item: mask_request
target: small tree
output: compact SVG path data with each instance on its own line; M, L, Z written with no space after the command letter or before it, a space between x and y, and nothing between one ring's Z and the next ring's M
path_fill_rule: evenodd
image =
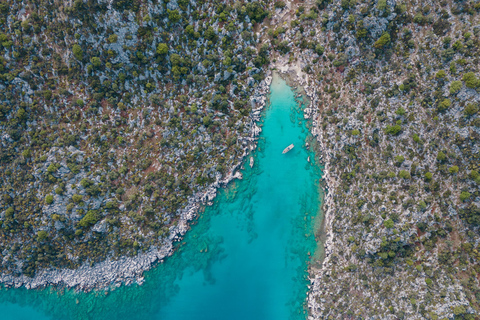
M449 99L444 99L438 106L437 108L439 112L442 112L448 109L451 105L451 100Z
M406 170L401 170L398 175L401 178L406 179L410 179L411 177L410 173Z
M383 48L389 44L391 40L390 34L388 32L384 32L381 37L374 43L374 47L378 49L382 49Z
M444 152L440 151L437 155L437 160L441 162L445 161L447 158Z
M210 125L211 124L211 120L210 116L206 115L208 116L203 117L202 121L204 126L206 126L206 127Z
M49 205L53 203L54 199L53 195L47 195L45 198L45 203Z
M476 105L472 103L470 103L465 107L464 112L466 116L472 116L476 114L479 110L479 107Z
M397 115L401 116L405 115L406 111L403 107L401 107L397 109L396 112Z
M97 68L101 66L101 61L99 57L92 57L90 61L95 68Z
M398 125L391 126L387 126L385 130L385 132L392 135L396 135L400 133L402 128L401 127L401 126L397 124Z
M460 305L461 306L458 306L454 307L453 312L456 316L459 316L465 314L467 312L465 307Z
M384 221L384 226L389 229L393 228L394 227L394 223L392 219L387 219L389 220Z
M475 180L479 178L480 176L479 172L475 170L471 170L473 171L470 171L469 176L472 180Z
M397 155L399 156L395 156L395 160L398 165L402 164L405 160L404 156L402 155Z
M167 44L163 43L162 43L158 44L158 45L156 50L157 54L164 55L168 54L169 49L168 48Z
M441 70L436 73L436 78L438 79L442 79L446 77L446 72L443 70Z
M95 211L93 210L89 210L85 216L80 220L78 224L82 227L87 227L93 225L100 219L100 215Z
M448 169L451 174L455 174L458 173L459 169L459 167L454 165L455 166L452 166Z
M108 42L111 43L116 43L118 40L118 36L115 34L111 34L108 38Z
M377 7L379 11L384 11L386 9L387 5L387 1L385 0L379 0L377 4Z
M74 44L72 48L72 51L76 59L81 61L83 58L83 51L79 45L78 44Z
M48 233L46 231L42 230L41 230L37 232L37 241L42 242L48 238Z
M322 45L318 44L317 44L315 48L315 52L319 55L323 55L323 54L325 50L325 49Z
M468 88L477 88L475 87L479 86L479 82L476 76L473 72L469 72L465 74L464 75L462 79L465 83Z
M469 199L471 195L470 193L466 191L462 191L460 195L460 200L463 202Z
M454 81L450 84L450 88L449 90L450 94L454 94L458 93L461 89L463 85L461 81Z
M281 1L276 1L278 2L275 2L274 6L276 7L274 8L282 9L286 7L286 6L285 2Z
M79 203L81 202L83 198L82 195L74 194L72 197L72 201L75 203Z

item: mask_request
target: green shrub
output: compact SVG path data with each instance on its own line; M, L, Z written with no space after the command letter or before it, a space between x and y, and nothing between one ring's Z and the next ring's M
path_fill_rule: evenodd
M58 169L58 167L53 163L52 163L48 166L47 171L49 173L55 173Z
M97 212L93 210L89 210L85 216L80 220L78 224L82 227L84 227L84 228L95 224L101 217Z
M397 115L401 116L405 115L406 111L403 107L401 107L397 109L396 112Z
M479 81L473 72L469 72L465 74L464 74L462 79L465 83L468 88L477 88L475 87L479 86Z
M341 7L345 10L349 9L350 7L354 7L356 4L356 0L342 0L341 3Z
M30 158L31 154L31 150L29 149L27 149L22 152L22 156L25 158Z
M355 272L357 269L357 265L353 264L349 264L346 269L351 272Z
M425 16L420 12L419 12L414 16L413 21L413 22L421 25L425 24L427 20Z
M274 5L276 9L277 8L282 9L286 7L286 6L285 2L281 1L276 1Z
M259 22L258 23L262 22L264 18L268 15L268 13L262 6L259 2L251 2L246 5L246 12L250 19L251 20L255 20L251 23L255 22Z
M406 170L401 170L398 175L401 178L406 179L410 179L411 177L410 173Z
M73 55L74 55L76 59L81 61L83 58L83 51L79 45L78 44L74 44L72 48Z
M450 84L450 88L449 90L450 94L454 94L458 93L461 89L463 85L461 81L454 81Z
M168 14L168 18L171 23L175 23L179 21L181 18L181 16L178 10L171 10L167 9Z
M45 203L48 204L48 205L53 203L54 199L53 195L47 195L45 198Z
M80 183L83 188L87 188L93 184L93 181L89 180L90 179L83 178Z
M83 198L82 195L74 194L72 197L72 201L75 203L79 203L81 202Z
M479 111L479 107L476 105L472 103L470 103L465 107L464 111L465 115L469 116L473 116L474 115Z
M470 193L466 191L462 191L460 195L460 199L462 202L467 200L469 199L471 195Z
M379 0L377 4L377 8L379 11L383 11L385 10L387 5L387 1L385 0Z
M424 178L425 176L425 180L428 181L432 180L433 176L434 175L430 172L426 172Z
M422 144L423 142L418 135L419 134L413 134L412 139L413 137L413 141L417 143Z
M164 55L166 55L167 54L169 50L167 44L163 43L162 43L158 44L158 45L156 49L157 54Z
M383 48L389 44L391 40L390 34L386 32L374 43L374 47L378 49L382 49Z
M90 63L91 62L93 66L97 68L101 66L101 61L99 57L93 57L90 59Z
M466 313L466 308L463 306L458 306L454 307L453 313L457 316L461 315Z
M418 209L422 211L424 211L426 209L427 205L424 200L421 200L418 205Z
M319 55L322 56L325 50L325 49L322 45L318 44L317 44L315 48L315 52Z
M210 116L206 115L208 116L203 117L202 121L204 126L206 126L206 127L210 125L212 121L211 120Z
M116 43L118 40L118 36L115 34L111 34L108 38L108 42L111 43Z
M46 231L42 230L41 230L37 232L37 239L40 243L41 242L47 239L48 237L48 233Z
M425 282L428 286L431 286L433 283L432 279L428 278L427 279L426 277Z
M352 130L351 134L354 136L358 136L360 133L361 132L357 129L353 129L355 130Z
M449 99L444 99L438 106L437 108L439 112L442 112L448 109L451 105L451 100Z
M14 215L14 211L13 207L10 207L6 209L5 213L5 217L8 219L12 219Z
M443 70L441 70L436 73L436 78L438 79L442 79L446 77L446 72Z
M448 169L451 174L455 174L458 173L459 169L459 167L454 165L455 166L452 166Z
M387 126L385 130L385 132L389 134L396 135L400 133L402 129L400 125L397 124L392 126Z
M387 219L389 220L384 221L384 226L389 229L393 228L394 227L394 223L392 219Z
M395 156L395 161L398 163L396 164L400 164L404 162L405 160L404 156L402 155L397 155L399 156Z
M437 160L441 162L445 161L447 158L444 152L440 151L437 155Z
M470 170L469 177L473 180L475 180L480 177L480 175L478 171L474 170L472 170L471 172Z

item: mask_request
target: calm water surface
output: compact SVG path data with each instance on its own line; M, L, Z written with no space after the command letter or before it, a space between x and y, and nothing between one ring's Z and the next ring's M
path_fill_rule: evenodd
M76 293L72 290L58 291L50 289L30 291L23 289L0 289L0 318L4 320L42 319L106 319L225 320L306 319L303 307L307 291L307 266L317 247L314 237L315 226L319 221L320 197L318 187L321 174L319 166L314 163L314 156L303 147L308 133L300 108L294 99L294 93L279 76L274 78L271 88L271 104L266 111L258 149L253 154L256 163L252 170L247 164L243 172L243 180L233 182L217 196L213 206L206 209L184 239L175 254L146 274L144 284L120 288L111 292ZM292 142L296 147L284 156L282 150ZM306 161L310 155L311 162Z

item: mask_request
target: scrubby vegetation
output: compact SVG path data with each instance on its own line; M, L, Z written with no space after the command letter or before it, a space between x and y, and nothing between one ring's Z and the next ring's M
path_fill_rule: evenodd
M0 52L0 247L0 273L34 275L37 270L50 267L74 268L87 261L92 263L110 257L135 254L161 244L170 234L186 204L204 191L208 185L227 176L232 167L240 160L251 137L252 122L249 115L256 104L253 91L264 78L263 67L268 61L268 48L259 46L254 27L269 15L263 2L247 3L181 0L177 2L76 0L72 2L3 0L0 4Z
M0 36L0 126L1 134L0 165L0 231L2 272L34 276L36 270L52 266L73 268L87 261L99 261L108 256L132 255L162 243L178 219L188 199L225 174L241 158L253 125L249 118L257 100L252 98L268 67L293 71L310 97L315 116L311 123L322 147L328 193L325 206L327 241L326 256L322 266L312 264L309 309L311 319L381 318L386 319L474 319L480 312L479 266L480 252L479 148L480 134L480 6L476 1L358 0L320 0L303 2L133 1L76 1L71 5L49 1L19 3L5 0L0 5L2 32Z
M278 48L272 57L281 63L289 62L304 81L314 107L318 107L317 126L327 173L326 182L328 193L325 206L327 239L326 256L322 266L312 266L313 288L310 293L309 304L312 319L442 319L446 318L473 319L478 316L480 293L478 275L479 229L477 215L480 205L478 177L480 129L479 108L480 102L479 69L480 37L480 7L473 1L326 1L318 0L281 19L292 19L291 28L274 41L291 43L288 57ZM317 45L325 49L320 52L314 50Z

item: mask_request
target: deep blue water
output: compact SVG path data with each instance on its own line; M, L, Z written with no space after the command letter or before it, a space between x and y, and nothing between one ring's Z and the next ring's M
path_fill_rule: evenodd
M314 237L314 231L319 221L320 196L319 191L320 167L314 163L314 155L303 148L308 132L300 108L295 100L293 91L278 77L274 77L271 89L270 104L265 113L261 136L257 150L253 153L255 164L252 170L246 162L242 180L233 181L227 189L221 190L211 207L206 208L181 243L174 255L145 275L145 284L122 287L111 292L76 293L71 290L58 291L50 289L41 290L9 289L0 289L0 318L4 320L37 319L141 319L192 320L241 319L260 320L305 319L304 303L307 291L307 266L317 247ZM296 147L285 155L281 151L292 142ZM310 155L311 162L306 161Z

